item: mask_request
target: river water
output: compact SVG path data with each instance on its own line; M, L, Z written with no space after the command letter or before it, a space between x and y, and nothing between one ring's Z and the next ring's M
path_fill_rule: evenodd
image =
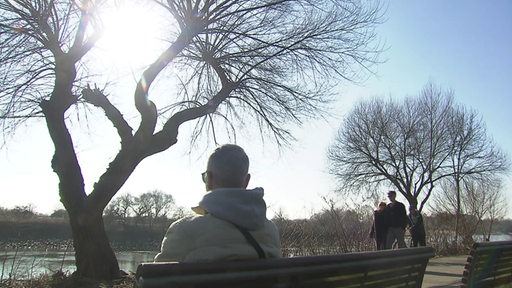
M74 255L72 252L56 251L37 251L33 250L15 251L0 251L0 280L11 277L17 279L26 279L45 274L51 274L60 270L67 273L71 273L75 270ZM159 252L155 251L127 251L123 252L115 252L119 263L120 269L128 273L135 272L138 265L143 262L152 262L154 257ZM491 241L512 240L511 235L491 235Z
M9 278L24 279L31 278L45 273L50 274L60 270L67 273L71 273L75 271L74 254L69 252L57 251L0 251L0 280ZM154 257L158 251L127 251L125 252L115 252L119 263L120 269L128 273L135 272L138 265L143 262L152 262Z

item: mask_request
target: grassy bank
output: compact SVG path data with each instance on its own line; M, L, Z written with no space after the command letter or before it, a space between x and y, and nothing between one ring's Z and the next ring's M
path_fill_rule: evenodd
M45 250L64 251L69 250L72 245L71 233L68 222L63 219L34 218L14 221L10 220L0 220L0 250ZM164 225L149 227L142 225L123 225L115 223L110 223L106 224L106 229L113 249L117 251L151 251L158 250L165 231L169 224L167 220Z

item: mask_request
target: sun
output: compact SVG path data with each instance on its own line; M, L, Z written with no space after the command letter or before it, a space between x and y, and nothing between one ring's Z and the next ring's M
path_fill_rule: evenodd
M97 44L105 61L123 67L128 67L132 69L137 69L142 68L155 61L158 56L165 48L165 40L167 35L164 14L157 9L158 7L147 5L138 5L126 3L114 7L110 7L103 12L102 19L104 29L102 37Z

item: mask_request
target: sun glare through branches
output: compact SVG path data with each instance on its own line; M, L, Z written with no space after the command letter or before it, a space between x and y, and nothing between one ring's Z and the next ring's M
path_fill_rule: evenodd
M104 25L104 29L102 38L98 43L98 47L104 61L113 64L122 68L128 68L136 70L145 67L155 60L163 50L165 45L164 39L168 38L164 15L158 13L155 7L144 5L135 6L134 4L124 4L111 7L104 12L102 19Z

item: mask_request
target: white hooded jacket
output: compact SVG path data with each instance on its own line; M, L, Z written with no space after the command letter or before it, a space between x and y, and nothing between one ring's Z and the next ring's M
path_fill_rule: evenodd
M155 262L203 262L221 260L258 259L258 255L254 247L250 245L244 236L235 226L239 226L248 230L262 248L267 258L277 258L281 256L279 234L276 225L266 218L266 205L263 199L263 188L257 188L250 190L230 188L214 189L206 194L197 207L191 208L198 215L181 219L171 224L162 242L161 252L156 255Z

